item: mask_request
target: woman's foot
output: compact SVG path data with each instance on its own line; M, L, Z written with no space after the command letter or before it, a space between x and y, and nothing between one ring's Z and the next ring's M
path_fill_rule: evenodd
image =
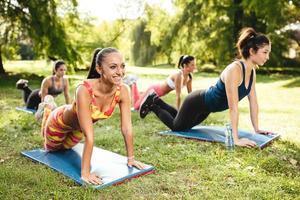
M16 87L17 89L21 89L21 90L25 88L26 87L28 87L28 80L24 79L19 79L16 83Z
M53 96L49 95L46 95L44 99L44 101L39 104L37 112L36 111L35 116L37 120L41 120L43 118L44 110L46 107L52 110L54 110L57 106L55 102L54 103L54 99Z
M158 96L157 94L154 90L150 90L152 91L149 91L148 95L146 95L142 101L140 106L139 113L141 118L145 118L150 111L151 111L151 107L154 103L154 100L159 97Z

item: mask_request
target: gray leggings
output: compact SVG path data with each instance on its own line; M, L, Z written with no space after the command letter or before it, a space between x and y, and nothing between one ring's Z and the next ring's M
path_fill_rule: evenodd
M187 130L199 124L207 118L210 112L206 110L205 103L205 90L198 90L188 94L188 95L183 102L178 112L176 109L169 105L159 98L155 100L154 105L150 108L163 123L173 131L180 131Z

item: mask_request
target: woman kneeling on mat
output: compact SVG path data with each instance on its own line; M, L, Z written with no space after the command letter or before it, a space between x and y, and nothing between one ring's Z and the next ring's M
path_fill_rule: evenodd
M85 137L84 149L83 151L81 169L81 179L87 183L97 185L102 183L100 175L90 173L90 165L94 142L94 136L93 123L99 120L103 120L111 117L116 105L119 105L120 110L121 130L124 137L128 159L128 167L134 166L140 169L144 166L134 159L133 140L130 106L130 96L128 86L121 83L125 72L125 66L123 57L116 48L95 49L91 67L87 79L76 88L75 101L71 104L58 107L51 112L52 106L48 104L45 106L42 124L42 131L45 141L45 149L49 151L54 151L71 148L81 141Z
M175 90L176 94L176 108L179 109L181 104L181 92L182 88L186 86L188 93L192 92L192 74L196 67L196 62L194 57L189 55L184 55L179 58L178 66L179 70L178 70L174 73L169 75L165 81L161 83L158 83L151 85L141 96L138 91L136 82L132 83L130 83L132 94L133 105L135 110L139 110L141 102L145 96L149 95L149 91L154 90L159 97L163 96L169 93L174 90Z
M257 65L263 65L269 58L269 54L271 50L271 43L267 36L257 32L251 28L245 28L240 33L238 41L236 45L239 52L240 59L233 62L227 66L221 74L215 86L213 86L206 90L198 90L191 93L186 97L179 111L178 111L163 101L153 92L144 98L142 105L141 103L140 115L142 119L151 111L153 111L161 121L173 131L180 131L187 130L204 121L211 112L219 112L229 108L229 111L235 145L251 147L257 146L254 141L247 139L238 137L238 119L239 121L238 102L247 95L249 100L251 120L253 127L256 133L263 134L268 134L268 131L259 130L258 117L258 106L255 87L256 77L255 69Z
M65 62L61 60L59 60L54 63L53 71L53 75L48 77L44 78L41 85L41 89L37 89L32 91L28 86L28 80L22 79L19 80L16 84L17 89L23 90L23 99L26 105L26 108L31 109L37 110L38 109L38 105L43 101L46 95L51 95L55 97L63 92L65 97L65 100L66 104L70 103L69 92L69 86L68 79L64 77L66 69Z

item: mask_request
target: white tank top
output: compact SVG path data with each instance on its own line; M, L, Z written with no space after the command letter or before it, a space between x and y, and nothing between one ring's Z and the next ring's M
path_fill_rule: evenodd
M169 76L166 80L167 85L172 89L174 90L175 88L175 84L173 80L172 80Z
M166 80L167 85L172 89L174 90L175 88L175 82L170 78L172 77L168 77ZM182 71L180 70L179 71L182 75ZM184 85L181 86L184 87Z

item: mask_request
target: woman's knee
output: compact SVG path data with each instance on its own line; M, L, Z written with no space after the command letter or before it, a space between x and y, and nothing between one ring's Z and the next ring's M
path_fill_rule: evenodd
M183 131L188 130L192 127L189 127L187 124L183 123L174 123L172 130L173 131Z

